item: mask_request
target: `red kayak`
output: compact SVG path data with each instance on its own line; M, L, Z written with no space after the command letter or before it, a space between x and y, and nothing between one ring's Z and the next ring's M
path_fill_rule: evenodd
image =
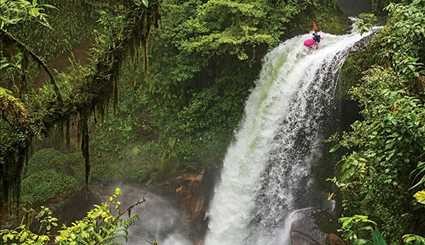
M317 43L316 42L313 38L311 38L304 41L304 46L305 46L309 48L315 47L313 46Z

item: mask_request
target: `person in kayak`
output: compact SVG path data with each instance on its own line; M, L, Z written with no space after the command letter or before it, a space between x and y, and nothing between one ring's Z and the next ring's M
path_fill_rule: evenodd
M313 35L313 39L317 44L320 43L321 39L320 33L319 35L317 32L314 32Z
M309 48L313 48L318 49L319 46L317 45L320 43L321 39L321 37L319 33L318 34L319 29L316 22L313 19L313 37L308 39L304 41L304 46L308 47Z

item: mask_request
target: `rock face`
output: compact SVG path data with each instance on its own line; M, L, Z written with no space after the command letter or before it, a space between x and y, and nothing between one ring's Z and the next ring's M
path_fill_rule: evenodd
M334 234L328 234L327 237L326 241L328 245L345 245L345 242L338 236Z
M315 219L314 214L316 210L311 208L301 209L290 215L295 217L294 221L292 222L290 234L291 240L291 245L319 245L326 244L326 234L321 231Z
M204 170L199 174L187 175L183 175L176 178L175 189L177 201L179 208L185 212L188 222L191 226L190 236L195 245L202 244L202 239L204 238L208 225L208 221L205 217L208 207L209 201L213 192L214 184L218 169L211 168Z
M202 194L201 187L205 172L204 171L197 175L191 175L179 176L177 179L179 183L176 189L176 193L179 199L179 203L182 209L186 210L188 214L188 218L190 222L201 222L204 216L205 211L206 207L206 202L205 198Z
M344 245L345 243L336 235L331 232L336 232L336 227L321 227L321 223L331 224L335 222L332 215L325 211L319 210L312 208L307 208L305 209L298 210L291 214L292 217L294 217L292 222L291 227L290 235L291 245Z

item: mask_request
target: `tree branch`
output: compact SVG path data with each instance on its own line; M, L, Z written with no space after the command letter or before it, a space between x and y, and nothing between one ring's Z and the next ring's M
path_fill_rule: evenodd
M122 217L123 215L127 213L129 217L131 216L131 212L135 207L140 205L146 202L146 200L144 196L143 195L142 199L131 205L126 209L125 210L120 212L118 215L118 217Z
M2 34L7 38L15 43L20 47L30 54L30 55L46 72L50 78L50 81L52 85L58 100L62 105L63 103L63 99L58 86L54 77L52 73L45 62L36 54L24 43L15 37L10 33L4 30L1 30Z

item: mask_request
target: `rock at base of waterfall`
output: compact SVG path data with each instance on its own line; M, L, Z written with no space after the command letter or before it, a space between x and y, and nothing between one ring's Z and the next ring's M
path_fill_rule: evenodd
M290 232L291 245L324 245L329 243L326 243L328 235L321 229L319 220L325 215L326 211L319 210L312 208L298 210L290 215L296 217L292 222ZM329 217L331 216L329 213Z
M335 234L328 234L327 237L326 241L327 243L325 244L334 245L345 245L345 243L340 237Z

